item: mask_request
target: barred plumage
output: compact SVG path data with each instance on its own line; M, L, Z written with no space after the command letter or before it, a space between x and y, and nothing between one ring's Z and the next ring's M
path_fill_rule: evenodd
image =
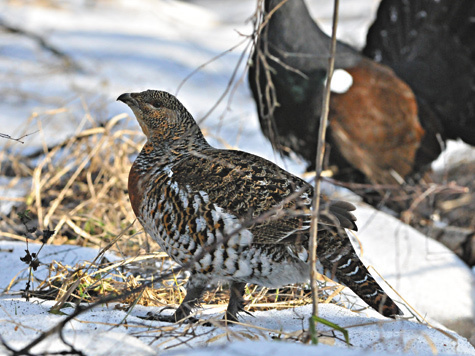
M212 148L206 141L193 118L175 97L166 92L149 90L141 93L125 93L118 98L133 110L148 140L132 167L129 176L129 195L134 212L148 234L180 265L191 263L186 297L175 313L174 319L179 320L189 315L198 302L207 284L212 281L228 281L231 285L231 295L226 317L229 320L237 320L237 314L243 307L242 297L246 282L272 287L307 281L309 276L308 247L313 188L309 184L267 160L245 152ZM400 310L378 285L358 258L344 229L356 229L353 204L341 201L331 202L324 198L320 215L318 255L320 271L350 288L371 306L387 316L401 314Z

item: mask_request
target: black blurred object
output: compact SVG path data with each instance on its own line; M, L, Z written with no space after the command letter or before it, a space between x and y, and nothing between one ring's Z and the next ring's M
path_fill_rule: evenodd
M379 7L376 20L369 30L363 54L392 68L396 74L410 86L416 95L422 126L427 130L433 127L440 127L439 133L443 139L460 139L471 145L475 145L475 0L383 0Z
M362 54L349 46L338 42L335 69L343 69L352 76L353 83L346 92L332 93L328 132L329 153L326 168L331 168L336 179L348 182L380 184L400 184L418 181L433 160L437 158L446 139L460 138L471 145L475 144L475 0L382 0L376 19L369 31L367 45ZM318 129L331 40L314 22L302 0L266 0L262 21L268 20L257 39L249 74L249 81L258 109L261 128L276 150L284 154L294 151L309 163L309 170L314 168Z

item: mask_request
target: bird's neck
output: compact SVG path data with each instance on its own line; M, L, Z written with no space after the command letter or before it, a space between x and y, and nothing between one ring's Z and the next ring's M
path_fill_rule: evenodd
M292 67L300 70L312 68L327 68L331 41L330 37L325 34L312 18L303 0L288 0L285 4L277 9L273 14L269 22L266 35L270 44L270 50L274 49L279 53L278 57L285 58L284 62ZM345 44L338 42L335 61L337 68L352 66L359 62L360 56L357 52ZM267 14L281 4L282 0L265 0Z
M322 53L328 52L331 40L315 23L310 14L305 4L302 0L289 0L282 6L282 0L266 0L266 12L269 13L277 7L269 21L269 41L279 43L279 47L286 47L285 50L292 50L301 55L302 51L321 57Z
M197 154L210 147L210 146L197 126L193 126L177 130L171 130L165 135L160 135L152 133L148 138L147 142L142 151L141 154L154 160L154 165L166 165L175 161L184 155L193 154Z

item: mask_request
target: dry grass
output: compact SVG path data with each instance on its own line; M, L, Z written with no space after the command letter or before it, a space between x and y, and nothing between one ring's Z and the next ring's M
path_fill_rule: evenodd
M35 218L30 224L41 230L50 229L56 231L47 242L51 244L72 244L84 246L104 247L126 227L136 220L129 203L127 191L127 179L133 157L138 153L144 138L140 132L129 129L129 118L123 115L112 118L105 126L97 125L86 129L62 143L44 151L34 169L29 170L28 157L15 158L15 162L28 162L24 165L7 167L21 176L32 175L32 189L26 196L23 204L18 211L28 209ZM121 240L112 248L118 252L130 255L132 251L138 251L139 246L144 246L144 235L136 233L138 229L129 229L127 238ZM23 240L22 228L14 218L14 213L4 219L2 229L9 232L11 238Z
M48 239L47 244L63 245L68 244L82 246L105 248L123 231L124 235L109 248L120 256L139 256L131 268L153 269L153 272L160 272L154 262L151 268L151 257L157 257L146 253L159 250L158 245L141 232L142 228L138 222L134 223L135 217L130 205L127 189L127 181L131 163L139 151L144 140L143 134L139 130L131 129L131 119L125 115L120 115L113 118L105 125L94 123L88 128L63 142L38 154L10 157L3 150L1 160L12 164L2 164L2 173L18 177L32 177L32 187L18 206L7 216L2 216L0 222L3 235L15 240L36 239L38 234L25 234L25 228L16 214L28 209L33 220L28 223L28 228L37 227L39 232L45 229L54 230L54 234ZM131 278L125 275L115 275L98 278L105 266L64 266L55 261L50 267L50 277L41 284L38 292L45 298L61 299L62 295L74 281L80 280L76 291L71 294L69 300L79 299L90 301L106 292L119 292L140 283L140 277ZM164 304L169 300L179 299L180 297L161 299ZM39 155L39 161L34 162ZM10 184L15 185L15 179Z

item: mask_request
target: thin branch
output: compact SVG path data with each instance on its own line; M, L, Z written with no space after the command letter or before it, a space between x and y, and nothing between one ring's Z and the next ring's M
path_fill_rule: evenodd
M22 139L29 136L34 134L38 132L38 130L28 134L24 134L24 135L18 138L14 138L7 134L0 133L0 138L3 138L19 142L20 143L24 144L24 140L23 142Z
M51 53L62 60L67 67L80 72L82 71L81 67L69 56L54 46L39 35L28 31L16 26L8 24L2 19L0 17L0 28L7 32L11 33L25 36L29 38L38 43L39 46L45 50Z
M213 57L209 60L202 64L196 68L183 79L178 86L175 92L175 96L177 96L180 90L187 81L193 76L201 70L210 64L214 62L220 58L231 52L243 44L247 39L245 39L234 46L224 51ZM238 64L237 67L239 66Z
M204 116L197 121L199 125L200 124L203 123L206 118L211 114L222 101L226 96L231 89L233 85L235 79L238 73L240 66L240 65L245 58L246 56L247 51L250 46L252 42L250 41L249 41L239 58L237 63L233 71L230 79L224 91L221 96L220 96L216 102ZM248 39L245 39L239 43L236 47L248 41Z
M332 39L331 43L327 74L327 80L323 98L322 113L320 118L320 122L318 138L318 143L316 155L316 160L315 193L313 197L312 206L314 212L318 212L320 208L321 177L324 155L326 131L328 121L330 92L331 80L333 75L336 47L336 34L338 19L338 14L339 0L334 0L334 7L332 31ZM316 268L317 254L318 214L314 214L311 222L310 255L310 276L313 304L312 315L318 316L318 286L316 282L317 272Z

